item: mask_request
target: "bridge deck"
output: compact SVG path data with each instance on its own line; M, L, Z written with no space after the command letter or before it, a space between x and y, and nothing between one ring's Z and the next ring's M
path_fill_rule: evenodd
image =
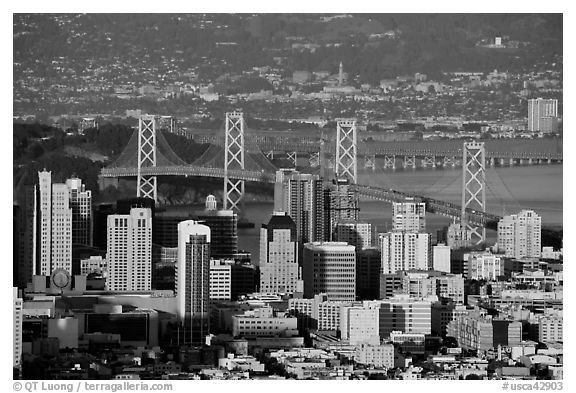
M390 203L404 201L407 197L426 203L426 210L431 213L456 218L461 218L461 207L451 203L405 192L371 186L355 185L358 194L373 199L384 201ZM213 168L194 166L153 167L145 167L141 169L141 174L145 176L191 176L223 178L226 174L223 168ZM275 180L275 173L260 171L236 170L228 170L228 177L247 181L273 184ZM467 219L471 224L494 229L496 224L501 217L493 214L467 209ZM103 168L100 176L106 178L135 177L139 174L137 168Z

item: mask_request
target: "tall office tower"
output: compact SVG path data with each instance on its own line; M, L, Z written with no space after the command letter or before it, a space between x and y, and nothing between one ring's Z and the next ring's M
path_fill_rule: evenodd
M158 212L155 215L153 221L153 243L165 247L177 247L178 243L178 222L185 221L191 219L201 221L211 229L211 258L216 259L233 259L238 251L238 217L236 213L231 210L204 210L202 211L192 211L188 213L184 213L170 211Z
M147 291L151 289L152 254L152 211L147 208L132 208L129 214L116 214L108 216L108 238L107 242L108 270L107 289L114 291Z
M260 233L260 291L264 293L283 294L291 294L297 291L297 282L299 278L298 253L298 246L296 236L296 225L290 216L284 212L275 212L267 224L262 225Z
M379 248L366 248L364 249L356 249L356 293L359 300L371 300L378 299L379 295L380 283L381 261L381 254Z
M34 186L24 186L19 198L20 212L18 219L18 244L19 248L13 252L18 254L18 274L17 279L18 287L23 288L32 280L32 276L37 274L37 242L38 238L37 231L37 188Z
M420 232L426 232L425 211L425 203L414 202L412 198L408 198L405 202L393 203L393 231Z
M183 329L183 343L191 345L201 345L205 336L209 334L210 298L210 254L211 232L209 227L193 220L188 220L178 223L178 259L176 273L177 316Z
M38 191L39 202L38 211L38 220L37 239L38 237L37 248L38 252L37 261L38 267L37 274L44 275L50 275L52 272L51 267L52 221L51 217L52 213L52 190L51 173L45 170L38 173L39 178Z
M451 250L454 250L462 248L466 248L471 246L471 231L467 229L463 224L454 222L448 227L446 235L447 240L447 244Z
M46 275L50 274L56 269L63 269L72 274L72 210L69 204L69 195L67 186L64 184L52 184L52 205L51 222L52 230L51 239L52 245L51 250L51 269Z
M370 223L351 220L343 220L336 223L334 237L333 235L333 240L339 242L345 242L356 247L356 251L368 248L372 246L372 226Z
M282 168L276 171L276 178L274 186L274 211L287 211L289 204L288 181L289 176L293 174L299 174L298 170L292 169Z
M558 115L558 99L548 99L538 98L528 100L528 131L542 131L551 132L555 130L551 129L546 129L545 125L551 119L557 119Z
M318 175L302 174L296 171L277 171L277 182L275 186L275 211L280 211L287 212L294 221L296 225L297 239L300 244L308 242L318 241L324 239L324 230L323 223L324 205L322 180Z
M347 179L340 179L334 182L334 188L324 190L324 222L325 240L332 240L334 235L336 222L346 220L351 220L355 221L359 220L359 203L358 194L350 187L351 185Z
M395 232L379 233L379 244L381 252L382 262L382 274L392 274L398 271L414 269L428 270L430 267L431 245L431 235L427 233Z
M107 250L107 216L117 213L114 205L110 203L105 204L100 204L95 207L93 218L93 246L101 250Z
M450 247L444 244L439 244L432 247L433 251L432 262L432 266L433 270L450 273L450 258L451 254Z
M72 212L72 243L92 246L92 196L90 190L85 190L85 186L80 178L73 178L65 180L69 191L70 205Z
M211 234L211 242L210 246L211 258L217 259L226 258L233 258L238 252L238 216L233 210L206 210L193 214L198 221L202 221L210 228Z
M523 210L518 214L506 216L499 221L497 229L497 239L498 251L504 253L506 257L512 257L517 258L530 257L539 258L541 255L541 217L532 210Z
M13 352L13 367L19 367L21 363L22 349L22 334L23 312L23 299L18 297L18 288L13 287Z
M329 300L340 301L354 301L356 297L356 252L354 246L341 242L313 242L304 245L303 267L304 295L307 298L311 298L315 295L322 293L326 293Z
M210 260L210 280L209 284L210 300L231 300L232 265L232 263L225 263L228 261L222 260Z

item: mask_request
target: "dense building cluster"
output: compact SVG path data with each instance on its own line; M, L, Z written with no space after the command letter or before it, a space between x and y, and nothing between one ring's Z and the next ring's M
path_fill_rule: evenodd
M497 225L497 244L471 247L469 230L457 222L437 234L435 244L426 226L426 204L409 198L393 204L390 231L377 233L372 223L359 219L359 198L344 178L328 184L321 176L279 169L274 189L274 212L260 230L260 266L250 264L251 255L238 249L238 215L230 210L218 210L216 198L209 194L204 211L166 211L147 198L119 199L116 204L92 206L91 194L77 177L61 183L52 182L51 171L39 171L37 185L22 188L15 207L14 324L14 367L22 378L120 378L231 379L262 378L369 379L562 378L563 350L562 252L541 245L541 217L530 209L503 217Z

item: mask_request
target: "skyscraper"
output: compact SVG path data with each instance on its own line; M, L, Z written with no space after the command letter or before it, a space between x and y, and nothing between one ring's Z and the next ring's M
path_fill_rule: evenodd
M425 215L425 203L415 202L410 198L405 201L397 203L393 203L393 231L419 232L425 232L426 228Z
M176 271L176 282L177 314L183 333L183 344L200 345L204 338L209 332L210 296L210 252L211 232L209 227L193 220L189 220L178 223L178 259Z
M52 193L51 232L51 266L50 270L42 274L49 275L56 269L63 269L72 274L72 209L70 209L68 187L64 184L52 184Z
M32 280L32 275L37 274L37 246L38 242L37 225L37 187L33 186L24 186L23 190L19 198L19 203L20 209L18 219L18 243L19 249L13 251L18 253L18 274L17 279L18 287L23 288Z
M286 171L282 170L277 172L277 182L275 186L275 211L282 211L288 213L295 223L298 242L302 244L307 242L311 242L323 240L324 236L324 222L323 218L324 210L323 187L322 180L318 175L302 174L296 171Z
M550 120L558 118L558 99L548 99L538 98L528 100L528 130L534 132L541 131L550 132L555 131L551 126L546 127L547 124L551 123Z
M318 294L323 293L327 294L329 300L340 301L354 301L356 297L356 254L355 247L342 242L313 242L304 245L303 268L304 292L305 298L311 298Z
M147 208L132 208L129 214L119 214L109 215L107 219L107 228L108 238L107 242L108 270L107 289L114 291L147 291L151 289L152 253L152 211Z
M72 178L65 181L69 191L70 206L72 210L72 243L92 246L92 196L90 190L85 190L85 186L80 178Z
M497 238L498 251L503 253L508 257L520 258L527 257L532 257L539 258L541 255L541 217L532 210L523 210L518 214L503 217L498 223Z
M324 190L324 224L325 240L332 240L334 235L335 227L337 222L346 220L359 221L359 201L357 193L350 187L350 182L346 179L338 179L332 188L328 188Z
M51 268L51 246L52 224L51 216L52 214L52 190L51 173L45 170L38 173L39 179L38 191L39 203L38 228L37 235L39 240L37 246L38 254L37 262L39 265L38 274L45 275L50 275L52 271Z
M282 294L291 294L297 291L297 282L299 278L298 253L298 246L296 236L296 225L290 216L284 212L275 212L267 224L263 224L260 233L260 291L265 293Z
M430 266L431 242L431 235L427 233L398 232L379 233L379 244L381 252L382 264L382 274L392 274L398 271L414 269L428 270Z
M368 248L372 246L372 223L349 220L343 220L336 223L335 232L333 239L334 241L345 242L356 247L356 251Z
M13 290L13 353L13 367L17 367L21 364L22 346L22 336L23 308L23 300L18 295L18 288L14 287Z

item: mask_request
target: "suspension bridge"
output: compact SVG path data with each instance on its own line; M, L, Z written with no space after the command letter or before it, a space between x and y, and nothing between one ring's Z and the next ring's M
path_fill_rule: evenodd
M428 212L461 220L482 242L485 238L485 228L495 229L500 216L486 212L485 197L485 168L499 160L528 160L536 162L561 162L563 156L553 149L539 153L523 153L514 149L505 151L494 149L487 153L484 142L453 142L424 151L407 145L400 149L398 144L378 144L358 143L356 119L338 120L335 141L315 141L313 152L311 144L302 143L291 154L295 166L297 152L309 149L311 167L319 167L321 174L325 168L333 168L337 178L347 178L359 195L390 203L404 201L407 197L425 203ZM101 179L131 177L137 178L137 196L157 199L157 176L186 176L220 178L224 179L223 208L240 211L240 203L245 191L245 182L275 183L277 169L270 160L276 148L286 152L287 145L281 139L273 146L248 140L242 112L228 112L226 116L224 137L215 137L207 150L194 162L189 164L176 155L164 137L163 131L176 133L174 118L144 115L139 118L139 125L125 148L115 161L101 170ZM463 166L462 187L462 204L460 205L416 194L388 188L357 184L358 174L359 150L368 156L374 170L377 155L384 157L385 167L395 165L395 155L404 154L404 162L415 168L417 157L421 158L423 165L435 166L439 157L444 165L456 165L457 161Z

